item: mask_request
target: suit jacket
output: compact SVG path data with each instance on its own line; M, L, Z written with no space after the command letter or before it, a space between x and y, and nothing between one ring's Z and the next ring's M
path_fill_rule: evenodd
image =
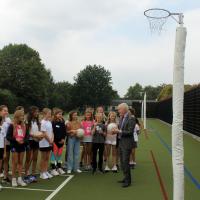
M119 142L119 147L123 149L132 149L134 144L134 139L133 135L136 122L135 117L134 117L129 114L127 116L126 114L124 121L123 120L124 119L120 119L120 123L119 123L121 127L119 127L122 131L120 135L120 138L118 142ZM122 122L122 120L123 121L123 125Z

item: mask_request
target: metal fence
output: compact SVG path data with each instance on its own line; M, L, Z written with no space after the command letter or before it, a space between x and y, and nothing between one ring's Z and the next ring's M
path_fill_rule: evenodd
M199 86L187 92L185 92L184 97L184 114L183 129L195 135L200 136L200 86ZM157 115L157 119L158 118L171 124L173 116L172 115L172 98L166 100L158 102L156 107L157 111L156 110Z

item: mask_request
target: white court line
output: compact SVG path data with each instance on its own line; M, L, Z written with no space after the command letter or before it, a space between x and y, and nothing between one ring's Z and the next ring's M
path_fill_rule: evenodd
M34 188L30 188L22 187L24 188L18 187L2 187L3 189L7 189L20 190L24 190L33 191L37 191L50 192L54 192L55 190L41 189Z
M67 179L55 190L44 200L51 200L64 186L75 176L73 175L69 175Z

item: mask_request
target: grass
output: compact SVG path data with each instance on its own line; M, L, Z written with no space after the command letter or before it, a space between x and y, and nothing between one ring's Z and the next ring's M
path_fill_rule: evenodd
M135 170L132 170L133 183L131 187L124 189L116 182L122 178L122 173L112 174L114 173L100 174L98 173L93 175L89 172L85 172L81 174L75 174L74 178L57 193L53 199L56 200L66 199L71 200L108 200L112 199L119 200L127 200L134 199L145 200L147 199L160 200L164 199L153 162L151 156L150 151L152 151L155 157L160 173L165 189L169 199L172 199L173 183L172 172L171 155L161 141L161 139L171 148L171 127L154 119L148 119L148 140L143 133L140 135L137 153L137 166ZM185 158L185 164L197 181L200 182L200 156L199 158L200 147L199 142L187 135L184 136ZM0 194L0 199L10 200L14 198L15 200L28 199L26 200L45 199L52 192L38 191L28 191L20 190L4 189ZM185 200L200 200L200 191L186 174L185 179ZM56 177L48 181L39 181L38 183L29 185L28 188L36 188L54 190L68 177Z

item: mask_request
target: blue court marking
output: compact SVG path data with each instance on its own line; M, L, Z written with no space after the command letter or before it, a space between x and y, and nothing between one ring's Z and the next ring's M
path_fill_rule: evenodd
M154 134L155 132L155 134L160 141L167 150L170 155L172 156L172 149L163 139L160 135L160 134L157 130L152 127L150 127L150 131L151 129ZM200 190L200 184L196 178L194 178L194 177L188 168L184 165L184 169L185 173L187 176L197 188L198 189Z

